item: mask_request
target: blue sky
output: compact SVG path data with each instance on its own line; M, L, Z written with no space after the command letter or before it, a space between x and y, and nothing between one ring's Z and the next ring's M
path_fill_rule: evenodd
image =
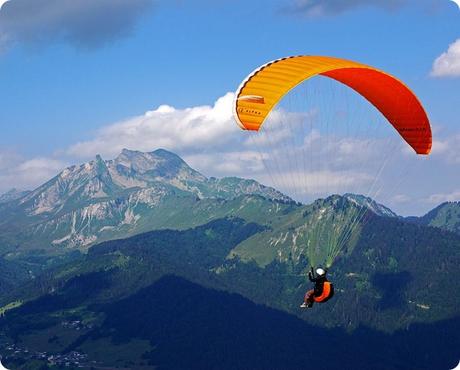
M222 97L220 106L225 110L232 97L222 98L236 89L243 78L256 67L270 60L289 55L304 54L336 56L355 60L381 68L403 79L418 95L428 112L435 130L434 168L439 172L435 181L405 203L392 204L401 213L422 213L443 200L460 200L460 155L457 151L460 140L460 40L460 10L451 0L322 0L269 0L261 1L219 0L170 1L162 0L10 0L0 8L0 193L12 187L33 188L68 165L88 160L98 153L109 159L123 146L143 150L154 150L156 145L164 144L195 163L209 163L199 168L207 175L248 175L248 170L235 165L217 166L210 160L192 161L198 151L180 137L193 129L193 121L181 131L166 133L150 122L149 135L178 135L165 142L137 136L124 141L124 129L164 104L174 108L167 117L170 123L192 109L205 124L214 125L213 134L198 140L202 147L215 147L216 137L238 134L227 130L228 116L218 112L215 103ZM414 173L420 183L423 173ZM211 122L215 116L220 125ZM223 147L230 144L221 140Z

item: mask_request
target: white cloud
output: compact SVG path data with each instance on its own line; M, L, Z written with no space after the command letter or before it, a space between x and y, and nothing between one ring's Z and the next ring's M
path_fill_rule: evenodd
M450 147L449 142L448 140L433 139L433 143L431 153L431 155L435 155L442 154L448 152L449 152Z
M202 153L186 155L183 156L184 160L192 167L210 176L220 177L229 176L242 176L251 177L250 174L262 173L265 169L262 157L267 157L256 151L246 150L234 151L223 152L217 155L215 153L209 154Z
M431 73L432 77L460 77L460 38L453 43L449 47L447 51L442 54L434 61Z
M453 164L460 164L460 153L458 149L460 146L460 134L449 134L451 135L444 134L442 138L439 136L433 140L433 144L431 156L435 157L442 161L446 163Z
M288 181L279 180L279 188L290 193L310 196L313 195L329 195L333 193L344 193L347 189L359 187L360 188L364 187L368 188L375 178L369 173L350 170L344 171L339 171L322 170L320 171L310 171L306 172L302 171L283 171L282 173L272 175L277 177L281 175ZM265 175L265 181L269 182L271 179Z
M234 134L240 130L233 121L231 108L234 94L229 93L217 100L213 106L201 106L183 109L176 109L170 106L162 105L157 109L146 113L142 116L135 117L128 120L110 125L102 129L97 133L95 138L89 141L80 142L70 147L67 151L69 155L86 158L98 153L104 156L113 156L117 154L124 148L131 148L143 151L149 151L156 148L162 148L177 152L184 153L205 147L209 150L216 146L222 145L230 140Z
M26 189L30 190L44 183L66 167L67 163L51 158L38 157L26 160L22 158L18 155L13 153L0 153L0 192L2 193L13 188Z
M321 135L318 129L313 129L305 136L304 140L304 144L307 148L308 147L312 146L314 142L321 138Z
M449 193L442 193L432 194L427 200L427 202L432 204L437 205L441 203L446 202L460 201L460 190L455 190Z

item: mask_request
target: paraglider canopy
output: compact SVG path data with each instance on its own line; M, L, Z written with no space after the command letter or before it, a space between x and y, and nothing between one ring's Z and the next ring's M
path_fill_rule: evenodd
M432 146L432 137L430 125L426 112L416 96L406 85L394 77L373 67L343 59L319 56L294 56L276 60L260 67L247 77L237 90L234 107L234 113L236 121L242 129L258 131L273 108L289 91L309 78L319 75L331 78L352 88L366 99L382 113L398 132L403 139L414 149L417 154L429 154Z
M403 82L387 73L368 65L338 58L319 56L294 56L276 60L259 67L242 82L235 95L233 110L236 122L246 132L248 139L245 143L259 160L253 168L260 173L259 180L284 192L297 201L315 201L287 223L284 230L267 241L278 252L285 247L286 254L299 260L305 255L311 265L322 265L329 268L338 256L351 254L358 242L361 231L373 214L392 214L390 210L374 201L378 197L396 200L396 192L415 163L422 162L431 151L432 135L428 117L418 98ZM407 150L409 145L416 153Z

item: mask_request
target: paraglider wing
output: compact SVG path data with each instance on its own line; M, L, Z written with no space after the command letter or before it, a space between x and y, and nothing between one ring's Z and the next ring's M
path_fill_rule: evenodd
M236 94L234 108L235 119L242 129L258 131L271 111L280 100L292 89L309 78L319 75L331 78L352 88L366 99L382 113L398 132L403 139L414 149L417 154L429 154L432 146L432 136L429 120L423 107L413 92L403 83L391 75L370 66L347 60L329 57L311 56L295 56L277 60L264 65L248 76L239 88Z

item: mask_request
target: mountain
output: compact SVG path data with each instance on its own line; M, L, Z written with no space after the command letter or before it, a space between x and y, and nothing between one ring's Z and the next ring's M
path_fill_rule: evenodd
M319 199L309 205L293 206L283 211L281 215L277 215L265 221L266 230L244 241L231 252L231 257L237 257L244 261L254 261L261 266L265 266L276 260L285 261L292 259L299 261L305 257L311 265L317 265L321 263L332 264L334 259L341 253L350 254L356 246L363 227L372 216L398 218L393 212L370 199L357 195L347 194L343 196L333 195L323 199ZM250 221L261 223L263 221L257 218Z
M227 199L243 194L259 194L270 198L289 201L290 199L277 191L259 184L254 181L234 178L218 180L213 178L209 179L192 169L178 156L165 150L160 149L150 153L146 153L124 149L120 155L113 160L105 161L99 156L94 160L79 166L73 166L66 169L54 178L25 197L18 202L25 208L29 215L49 214L56 215L62 214L66 210L73 210L85 204L100 200L111 199L128 191L137 192L148 189L137 196L136 200L144 201L146 205L154 205L164 196L174 191L179 194L190 195L200 198L213 198L217 197Z
M7 357L7 365L29 364L51 356L57 364L96 361L99 367L154 367L162 369L213 368L297 369L308 363L324 369L444 369L454 366L460 355L460 286L452 282L460 262L460 237L435 228L412 224L400 219L373 215L364 225L359 241L352 252L337 261L330 273L336 288L336 295L329 303L302 312L298 306L308 285L305 274L306 260L278 259L265 266L229 256L237 246L259 234L267 231L266 227L235 218L220 219L188 230L158 230L124 239L105 242L91 247L88 253L53 269L24 286L2 303L8 311L0 321L0 332L4 333L3 350Z
M389 217L398 217L391 210L364 196L347 194L343 197L336 195L309 205L301 205L274 189L260 184L253 180L231 177L219 179L206 177L190 167L177 155L162 149L147 153L124 149L115 159L106 161L100 157L79 166L71 166L43 185L16 200L0 206L0 246L5 252L40 249L51 251L64 251L70 248L86 248L102 241L125 237L152 230L168 228L180 230L204 224L212 220L230 216L239 217L268 227L267 232L251 240L234 251L234 255L246 259L254 259L261 264L268 264L279 254L286 256L292 253L299 258L303 253L313 262L327 260L329 265L338 251L334 250L335 244L352 249L367 212ZM313 246L326 243L330 249L313 254ZM256 252L262 245L277 245L265 254ZM306 244L310 252L304 253Z
M122 298L152 283L165 274L178 275L202 285L238 293L256 302L289 312L319 326L343 326L351 329L364 325L377 330L392 331L406 327L416 322L437 321L457 316L460 305L460 285L448 282L456 275L460 257L460 236L434 228L408 223L399 219L372 216L363 227L358 241L353 248L340 256L331 267L330 275L337 288L336 297L327 305L317 307L313 316L298 310L298 305L307 287L306 272L309 268L308 249L298 256L293 248L290 254L284 255L278 245L261 245L253 252L255 259L242 259L237 252L243 246L269 231L269 227L237 218L220 219L188 230L159 230L141 234L125 239L109 241L91 247L86 254L53 269L0 298L0 306L19 301L28 301L56 290L74 277L101 273L107 271L109 284L102 293L95 289L82 299L75 298L79 305L90 305ZM266 258L267 253L276 256L267 264L258 263L259 257Z
M297 369L308 363L320 368L432 369L453 367L460 356L460 285L455 283L460 259L460 235L441 228L452 220L439 212L425 223L403 218L367 197L351 194L330 196L307 205L297 203L277 191L250 180L234 178L207 178L191 168L175 154L163 150L147 153L124 150L116 159L106 161L99 157L83 165L70 167L37 189L16 200L0 205L0 339L0 351L14 368L81 366L100 367L177 369L192 368L252 368ZM309 284L305 276L309 267L324 261L330 266L329 275L335 286L336 294L332 300L307 311L300 310L299 305ZM428 226L434 220L441 220L438 227Z
M320 328L309 324L291 315L252 302L239 295L207 288L183 278L167 275L137 292L114 302L93 307L91 311L86 311L84 321L69 313L76 303L75 296L84 297L86 289L104 291L108 283L107 277L100 274L75 278L62 288L59 295L49 295L23 306L14 313L0 320L0 325L8 336L18 335L15 345L7 341L2 349L3 361L8 368L45 368L49 366L56 368L91 368L194 369L304 369L306 364L316 369L366 369L385 370L408 369L452 369L457 362L460 344L457 333L460 328L460 318L446 320L436 325L428 323L418 324L391 334L387 334L364 327L351 333L339 328ZM27 324L29 333L22 332ZM66 303L65 298L69 298L71 303Z
M248 195L261 197L283 203L293 203L291 199L274 189L262 185L253 180L234 178L207 178L191 168L177 155L162 149L149 153L138 152L125 149L116 159L105 161L98 155L95 160L80 165L67 168L55 177L31 192L0 207L0 239L5 238L5 245L19 242L22 247L33 248L68 247L85 248L99 241L121 237L159 228L181 228L194 226L222 216L229 211L220 205L225 202ZM232 206L240 207L242 203L238 202Z
M436 227L453 232L460 233L460 202L445 202L432 210L425 215L421 217L417 218L411 218L411 221L424 225Z
M400 218L393 211L369 198L356 194L334 195L303 206L274 189L261 185L255 181L231 177L220 179L206 177L190 167L177 155L161 149L150 153L132 151L124 149L115 159L106 161L100 157L79 166L71 166L38 188L13 201L0 205L0 251L11 261L19 258L25 264L28 255L32 255L31 266L35 266L36 255L43 254L49 258L45 266L53 266L63 260L58 255L73 249L86 249L99 242L132 236L153 230L171 229L184 230L205 224L211 221L229 217L235 217L260 225L264 230L237 244L229 253L229 258L239 259L244 262L254 262L263 268L276 261L284 262L293 260L296 264L305 259L311 265L326 263L329 267L339 255L350 255L358 244L363 229L372 215L390 218ZM0 271L0 282L3 277Z

